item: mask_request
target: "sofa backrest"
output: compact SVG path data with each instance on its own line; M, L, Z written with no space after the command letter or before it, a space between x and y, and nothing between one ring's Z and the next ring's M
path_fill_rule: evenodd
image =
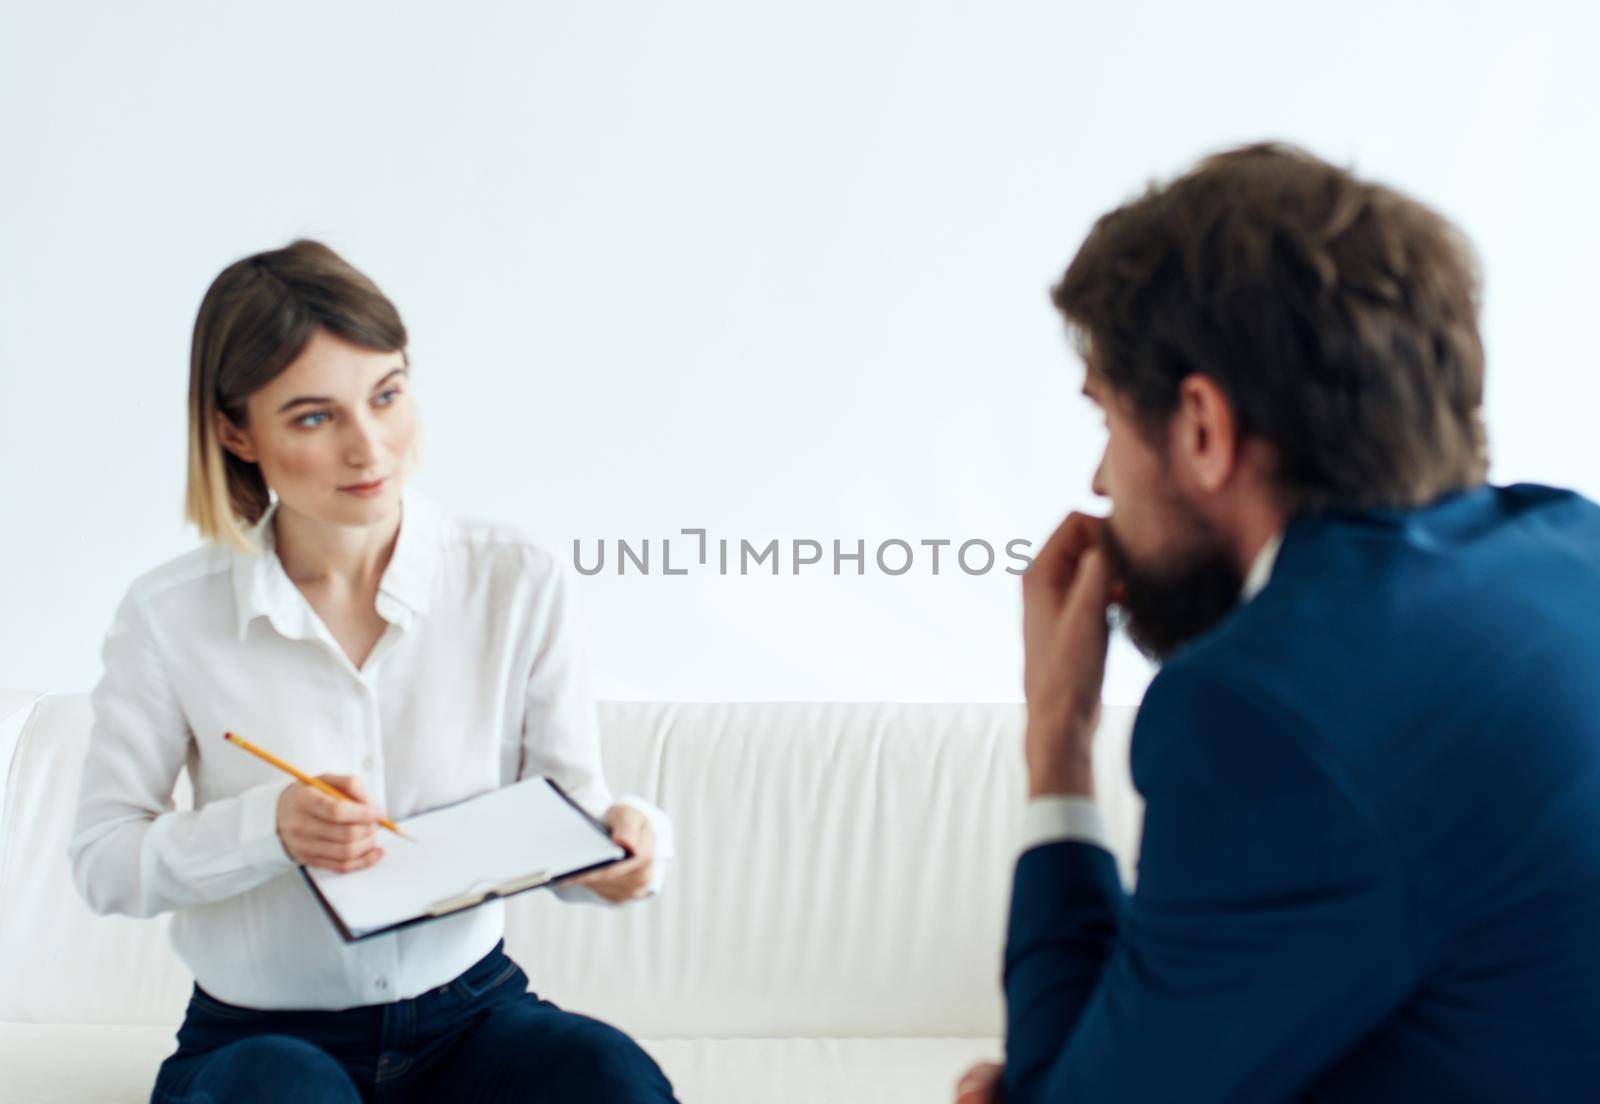
M565 904L540 890L508 902L507 946L540 994L649 1038L837 1036L996 1036L1000 1031L999 966L1022 789L1020 706L844 703L700 704L602 703L600 712L607 779L617 793L636 792L658 801L673 816L680 852L660 898L619 910ZM77 895L65 857L91 718L87 695L46 695L33 702L15 744L0 826L0 1021L142 1023L177 1026L192 980L165 941L168 918L94 917ZM1098 786L1128 878L1142 811L1125 775L1130 709L1106 708L1097 757ZM189 779L181 775L175 796L179 809L191 806Z

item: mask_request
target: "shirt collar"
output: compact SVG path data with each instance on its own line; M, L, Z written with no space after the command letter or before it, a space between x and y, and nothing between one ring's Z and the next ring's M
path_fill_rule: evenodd
M280 633L291 638L308 638L317 634L315 614L301 592L288 577L276 553L273 519L278 505L276 499L248 534L258 553L233 551L232 576L238 638L243 642L251 621L266 616ZM377 610L389 622L408 626L412 616L427 613L438 562L443 526L438 507L420 493L408 488L402 493L401 520L394 550L379 585Z
M1274 567L1283 536L1283 531L1279 530L1272 535L1258 552L1244 581L1241 596L1241 602L1249 601L1267 585Z

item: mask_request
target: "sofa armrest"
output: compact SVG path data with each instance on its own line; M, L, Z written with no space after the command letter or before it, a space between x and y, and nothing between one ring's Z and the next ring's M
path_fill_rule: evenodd
M0 823L4 823L6 798L9 792L9 781L11 768L18 746L21 734L36 703L43 695L37 692L18 689L0 687Z

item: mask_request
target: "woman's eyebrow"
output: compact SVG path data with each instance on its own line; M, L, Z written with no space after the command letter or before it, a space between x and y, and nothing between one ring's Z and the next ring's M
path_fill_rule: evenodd
M331 404L336 401L330 397L318 396L300 396L287 401L279 407L276 413L282 413L296 406L304 404ZM408 370L406 366L401 366L393 369L373 385L372 390L376 391L396 375L403 374Z
M397 375L405 374L409 371L407 366L403 365L395 368L386 374L374 384L371 390L375 391L379 389L391 379Z

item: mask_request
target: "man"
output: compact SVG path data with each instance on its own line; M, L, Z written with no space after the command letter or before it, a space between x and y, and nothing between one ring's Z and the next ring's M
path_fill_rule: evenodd
M1600 508L1574 493L1535 485L1486 486L1476 275L1470 247L1446 221L1416 202L1289 147L1266 144L1225 153L1099 219L1053 295L1085 353L1087 395L1106 412L1109 439L1092 488L1112 501L1109 519L1072 514L1046 543L1024 581L1029 802L1005 956L1007 1063L974 1068L957 1090L964 1101L1537 1101L1600 1100ZM1124 894L1094 803L1091 752L1113 603L1143 651L1164 663L1140 706L1130 749L1133 780L1147 803L1136 893Z

